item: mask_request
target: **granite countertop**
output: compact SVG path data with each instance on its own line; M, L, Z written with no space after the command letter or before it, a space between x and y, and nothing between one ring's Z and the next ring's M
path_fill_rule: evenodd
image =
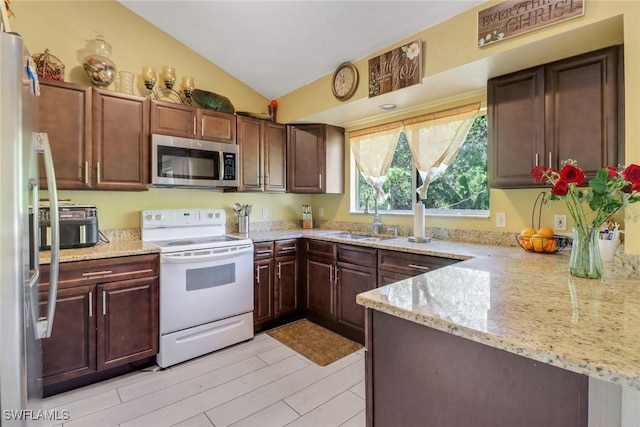
M591 280L572 277L567 269L570 254L568 250L551 255L530 253L515 247L501 247L437 241L427 244L433 252L470 255L474 257L462 262L357 295L357 302L366 307L545 363L602 380L640 389L640 292L638 280L616 275L612 263L605 263L605 274L603 280Z
M145 244L140 240L115 240L108 243L101 242L97 245L92 247L72 249L62 249L60 252L60 262L67 262L88 260L127 256L138 255L152 253L158 253L160 249ZM39 251L39 260L40 264L50 264L50 251Z
M363 241L339 238L334 235L340 231L291 229L252 232L247 236L256 242L301 238L310 238L341 243L458 259L459 263L357 295L357 302L361 305L445 332L575 372L611 382L640 389L640 283L635 279L615 274L613 263L606 263L603 280L576 279L568 274L569 250L550 255L530 253L516 247L498 246L440 240L434 240L428 243L411 243L404 237L375 241ZM138 240L127 240L100 244L90 248L61 250L61 262L155 253L159 251ZM49 263L49 252L40 252L40 263Z

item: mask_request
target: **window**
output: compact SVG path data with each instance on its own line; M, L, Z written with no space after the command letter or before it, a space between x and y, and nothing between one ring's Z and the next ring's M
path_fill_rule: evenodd
M444 174L430 183L425 202L426 212L433 215L487 215L489 208L489 189L487 183L487 117L484 113L476 118L459 152ZM412 159L410 148L405 134L401 132L386 180L382 187L387 200L377 208L381 211L394 212L411 212L417 199L416 188L422 184L420 177ZM372 187L366 183L358 169L354 168L358 178L355 184L355 210L360 211L365 210L365 201L372 193Z

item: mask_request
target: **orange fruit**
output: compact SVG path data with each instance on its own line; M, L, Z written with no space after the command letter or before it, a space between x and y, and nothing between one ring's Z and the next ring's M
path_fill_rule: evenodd
M544 237L552 238L554 235L554 233L552 229L547 227L541 227L536 233Z
M528 250L533 250L533 246L530 240L523 240L521 246ZM527 239L529 239L528 237Z
M556 251L557 247L557 243L554 239L550 239L544 247L544 251L550 253L552 253Z
M530 240L533 247L534 251L539 252L544 252L544 249L549 239L546 237L540 234L535 234L530 237Z
M520 234L522 242L523 241L529 241L530 236L531 236L537 233L536 232L533 228L526 228L522 230Z

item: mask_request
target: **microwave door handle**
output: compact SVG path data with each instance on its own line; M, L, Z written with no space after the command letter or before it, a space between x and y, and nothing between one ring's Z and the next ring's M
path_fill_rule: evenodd
M48 299L47 303L46 316L38 320L36 329L37 338L49 338L51 335L55 313L57 296L59 272L59 252L60 248L59 231L59 215L57 191L53 161L47 133L35 133L36 148L37 152L43 154L46 177L49 194L51 234L51 250Z

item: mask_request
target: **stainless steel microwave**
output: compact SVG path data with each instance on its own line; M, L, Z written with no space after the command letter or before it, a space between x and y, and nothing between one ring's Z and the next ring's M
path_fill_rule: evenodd
M236 144L216 142L153 134L152 138L151 161L151 184L158 186L212 188L237 187L238 183L237 169L239 165L239 149Z

